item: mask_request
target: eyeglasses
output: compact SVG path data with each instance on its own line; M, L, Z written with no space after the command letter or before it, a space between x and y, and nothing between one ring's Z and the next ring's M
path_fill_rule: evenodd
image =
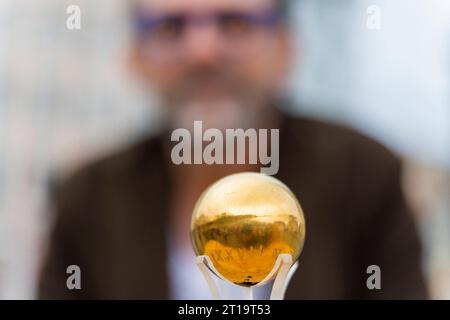
M235 54L248 51L255 43L259 39L263 36L266 31L274 29L279 23L279 14L274 10L264 10L262 11L252 12L228 11L199 14L177 13L162 15L154 15L138 11L135 14L135 30L140 40L145 43L153 58L163 58L161 55L171 58L182 53L182 47L185 43L188 34L193 28L208 27L213 27L219 37L222 49L227 50L233 50Z

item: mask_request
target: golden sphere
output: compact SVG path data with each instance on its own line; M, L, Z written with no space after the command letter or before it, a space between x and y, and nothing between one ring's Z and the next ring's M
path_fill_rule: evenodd
M194 209L191 222L191 237L195 253L199 256L204 255L209 256L214 266L221 275L233 283L244 286L254 285L266 278L274 266L279 254L286 253L292 255L294 261L298 258L303 247L305 235L305 222L303 212L297 199L287 186L275 178L257 173L241 173L228 176L216 182L204 191L197 202Z

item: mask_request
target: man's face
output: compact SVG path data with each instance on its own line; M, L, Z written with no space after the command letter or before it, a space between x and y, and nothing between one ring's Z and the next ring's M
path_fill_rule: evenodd
M274 0L140 0L135 18L136 43L133 58L136 68L156 93L168 111L174 125L187 125L195 120L203 120L208 127L232 127L250 125L278 92L288 66L290 44L285 28L278 18Z

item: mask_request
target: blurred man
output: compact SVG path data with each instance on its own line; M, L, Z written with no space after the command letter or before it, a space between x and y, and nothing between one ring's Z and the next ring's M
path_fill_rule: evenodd
M174 165L171 159L171 131L177 128L193 128L194 120L202 120L205 127L223 131L228 128L280 128L279 152L280 166L276 176L288 185L301 201L307 223L306 243L300 259L300 268L292 279L286 297L292 299L319 299L426 298L426 291L421 271L420 244L400 186L401 168L399 160L383 147L348 129L311 120L289 116L280 111L283 85L291 65L292 47L286 15L286 1L266 0L141 0L134 3L134 45L129 56L132 69L158 97L166 113L165 129L158 135L95 163L79 172L55 190L56 222L47 259L43 269L40 288L40 298L96 298L193 299L210 297L205 282L196 268L189 238L190 217L195 201L206 187L223 176L242 171L258 171L262 165ZM68 290L66 268L75 264L81 268L81 290ZM369 266L374 265L381 269L381 289L367 287Z

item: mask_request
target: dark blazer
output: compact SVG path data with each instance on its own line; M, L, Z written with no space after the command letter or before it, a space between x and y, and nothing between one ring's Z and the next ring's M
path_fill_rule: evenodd
M399 160L381 145L351 130L334 125L284 115L280 131L280 169L277 177L287 184L297 196L303 208L307 225L305 246L300 258L299 267L287 291L286 299L426 299L427 294L421 269L421 255L420 244L411 213L405 202L400 183L401 167ZM55 190L56 218L47 258L43 266L39 288L39 298L124 299L164 299L169 298L165 234L170 188L167 169L167 159L163 150L163 141L170 141L170 136L165 134L146 140L97 162L78 172ZM66 268L70 265L79 265L82 273L82 289L69 291L66 286ZM381 267L381 290L369 290L366 285L367 269L371 264Z

